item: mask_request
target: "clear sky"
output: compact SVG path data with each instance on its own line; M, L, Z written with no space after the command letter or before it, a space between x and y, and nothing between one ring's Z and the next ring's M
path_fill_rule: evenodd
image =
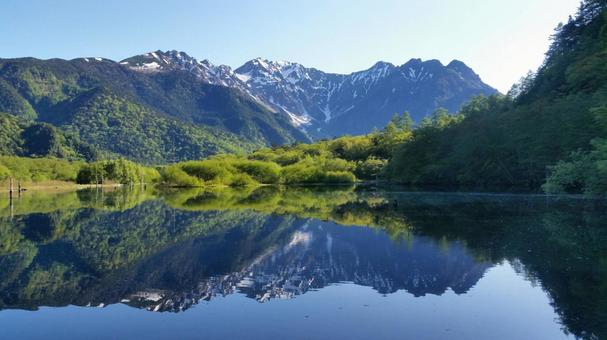
M536 69L541 63L554 27L576 11L579 0L281 0L181 0L177 1L135 0L2 0L0 15L0 58L32 56L42 58L104 57L117 60L150 51L174 49L184 51L197 58L235 67L254 57L294 61L329 72L347 73L368 68L380 59L399 65L411 58L438 59L445 63L455 59L462 60L475 70L486 82L504 92L530 69Z

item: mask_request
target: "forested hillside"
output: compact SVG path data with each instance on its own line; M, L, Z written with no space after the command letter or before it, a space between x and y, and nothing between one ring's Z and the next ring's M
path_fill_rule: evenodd
M487 98L475 98L454 117L439 111L430 119L425 120L414 132L411 141L402 145L386 169L385 174L388 179L404 183L417 184L517 187L537 189L548 179L545 189L550 192L571 191L604 192L607 188L607 97L607 7L605 0L585 0L576 16L566 24L558 26L544 63L536 73L530 73L505 96L498 95Z
M111 157L111 154L101 152L87 143L81 141L76 135L62 132L58 128L46 123L38 123L8 114L0 112L0 155L13 155L25 157L51 157L69 159L74 159L93 160L104 156Z
M89 144L104 154L118 154L134 160L150 164L199 158L220 152L242 152L266 145L288 143L296 141L308 141L307 137L293 126L286 117L278 115L238 90L204 83L190 73L180 71L156 73L152 74L136 72L121 64L100 58L82 58L69 61L56 59L46 60L23 58L0 60L0 111L14 115L30 122L45 122L74 137ZM60 156L52 153L44 154L30 154ZM26 153L11 152L15 154L31 155Z

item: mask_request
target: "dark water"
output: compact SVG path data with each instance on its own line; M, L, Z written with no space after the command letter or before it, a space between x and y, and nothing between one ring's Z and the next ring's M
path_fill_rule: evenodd
M607 212L602 201L573 198L546 198L542 196L406 193L345 188L332 190L268 188L250 190L146 192L132 191L87 191L59 194L27 194L12 203L0 199L0 339L39 338L219 338L476 339L607 339Z

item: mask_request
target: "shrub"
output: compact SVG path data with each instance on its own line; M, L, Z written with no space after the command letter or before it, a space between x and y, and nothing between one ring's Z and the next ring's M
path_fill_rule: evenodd
M386 165L388 160L371 157L366 160L362 162L358 162L356 168L355 173L358 178L365 179L375 179L381 172Z
M26 158L10 156L0 156L0 164L6 168L16 180L27 181L35 181L54 180L71 181L75 180L79 169L83 164L79 162L72 162L64 160L51 159L47 158Z
M321 182L323 175L321 170L311 165L304 162L294 164L290 165L283 168L281 173L284 183L288 184L307 183L317 183Z
M258 182L266 184L274 184L279 182L280 178L280 167L278 164L271 162L267 162L252 160L240 160L235 162L235 168L246 173Z
M337 183L335 184L344 183L352 183L356 182L356 178L351 172L343 171L327 171L323 179L324 184L325 183Z
M0 165L0 181L4 180L10 177L11 173L9 169L5 166L1 164Z
M329 148L337 157L352 161L363 160L369 157L369 156L374 150L373 142L369 136L359 136L353 137L349 136L345 136L334 140L329 143Z
M230 186L235 187L240 187L257 185L258 184L252 177L247 174L243 173L239 174L237 174L232 177L230 182Z
M207 181L213 181L222 182L222 180L228 178L234 171L230 169L231 165L228 164L219 160L204 160L202 161L192 161L181 163L180 162L179 166L184 172L191 176L194 176L202 180Z
M204 184L197 178L189 175L185 172L177 165L173 165L166 168L162 169L161 176L161 181L166 185L178 187L194 187L201 186Z
M323 170L328 171L351 171L355 169L355 164L346 160L338 158L328 158L324 159L318 159L321 163Z
M114 160L101 161L87 164L81 167L76 177L77 184L96 184L111 181L123 184L151 183L160 177L157 170L152 168L147 168L127 160L122 159Z

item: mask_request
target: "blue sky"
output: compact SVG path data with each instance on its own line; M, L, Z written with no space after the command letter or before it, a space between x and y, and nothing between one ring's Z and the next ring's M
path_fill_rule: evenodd
M549 43L549 37L558 22L563 21L578 8L579 0L362 0L256 0L187 0L175 1L101 0L3 0L0 15L0 58L31 56L41 58L59 57L69 59L82 56L104 57L116 60L158 49L182 50L199 59L208 59L215 63L239 66L247 60L257 57L294 61L329 72L346 73L368 68L380 59L400 65L411 58L438 59L445 63L458 58L471 66L486 82L502 91L507 91L509 87L529 70L539 67Z

